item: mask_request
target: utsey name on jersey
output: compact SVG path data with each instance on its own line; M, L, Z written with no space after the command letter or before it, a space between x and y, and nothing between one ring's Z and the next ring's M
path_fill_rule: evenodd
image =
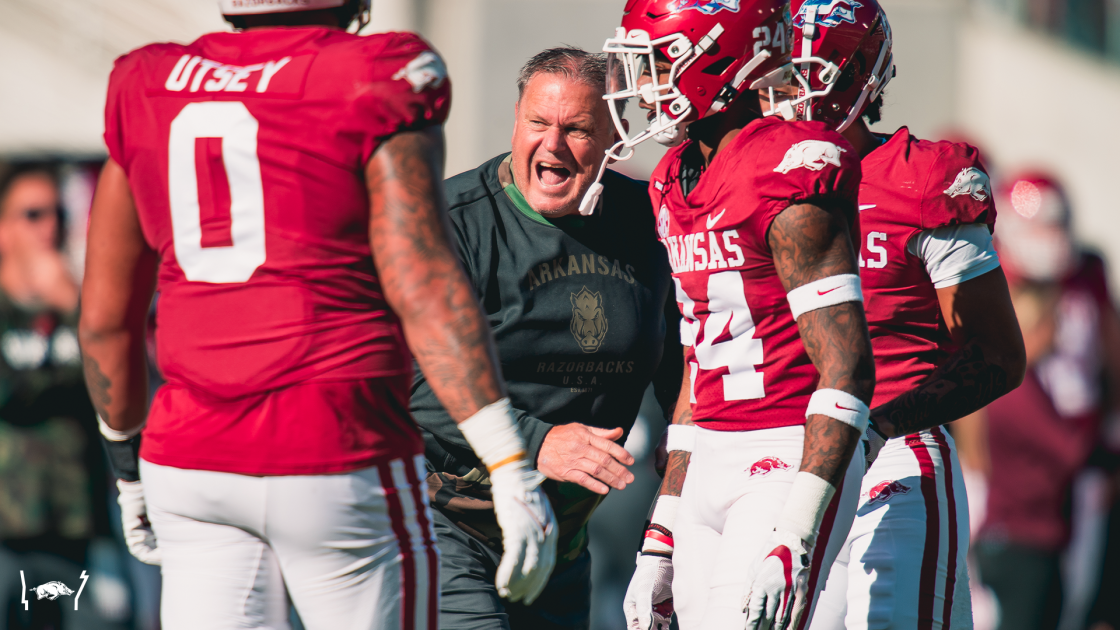
M282 85L274 83L274 79L281 70L288 69L287 74L300 74L299 81L293 82L302 85L302 77L309 65L309 55L302 55L295 58L296 64L291 56L245 66L237 66L203 58L197 55L183 55L178 60L165 81L164 87L169 91L176 92L188 91L193 93L201 90L207 92L245 92L249 91L260 94L268 93L271 86L273 94L291 94L292 81L287 81Z
M662 238L661 241L668 251L673 273L737 268L743 265L745 258L740 244L734 243L735 238L742 243L737 230L716 230Z

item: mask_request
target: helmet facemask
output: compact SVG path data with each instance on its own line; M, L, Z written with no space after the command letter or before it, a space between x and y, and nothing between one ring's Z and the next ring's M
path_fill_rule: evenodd
M677 86L677 79L681 71L697 58L695 50L688 38L681 33L675 33L652 41L644 31L636 30L627 34L624 28L618 27L615 37L606 40L603 51L607 54L607 71L608 83L604 99L611 104L610 111L617 130L622 139L621 146L630 149L642 142L651 138L667 146L675 146L684 140L686 120L693 112L693 105ZM655 113L648 127L632 137L623 125L616 101L624 101L631 98L637 98L652 106ZM658 73L659 56L662 62L668 61L672 64L668 73ZM669 60L658 54L658 48L665 45ZM642 77L647 75L650 81L642 82Z

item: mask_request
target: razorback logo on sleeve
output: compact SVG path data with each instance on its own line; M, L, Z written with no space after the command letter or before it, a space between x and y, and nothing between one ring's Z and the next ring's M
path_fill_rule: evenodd
M943 192L953 198L966 194L979 201L985 201L991 194L990 180L988 175L976 167L969 167L961 170L950 187Z
M438 88L445 81L447 74L445 64L439 56L431 51L424 51L405 65L392 76L393 80L406 80L412 87L413 93L419 93L427 88Z
M827 165L841 166L840 154L847 151L830 142L817 140L805 140L792 145L787 151L779 165L773 171L785 174L797 168L805 168L812 171L820 171Z
M207 59L197 55L182 55L176 62L164 82L165 91L181 93L213 92L240 93L246 95L281 96L297 96L302 93L304 80L314 55L285 56L281 58L244 66L238 66Z

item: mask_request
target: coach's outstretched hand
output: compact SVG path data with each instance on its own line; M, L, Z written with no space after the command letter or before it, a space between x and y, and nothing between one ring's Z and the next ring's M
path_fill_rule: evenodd
M807 583L809 574L811 550L797 535L777 529L768 545L772 549L756 563L750 574L752 578L742 608L747 613L746 630L784 630L796 628L805 611L807 600Z
M146 504L141 481L130 481L118 480L117 484L119 492L118 502L120 506L125 540L130 553L142 562L153 565L161 565L161 551L158 547L156 538L147 515Z
M544 477L536 471L526 469L518 465L508 465L491 473L492 492L496 517L502 531L503 554L497 570L495 582L499 595L513 602L522 601L529 605L541 594L555 566L558 527L548 499L538 486Z

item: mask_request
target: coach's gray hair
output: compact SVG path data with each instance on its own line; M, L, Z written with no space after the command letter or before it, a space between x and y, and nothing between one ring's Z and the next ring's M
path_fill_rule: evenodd
M521 68L517 79L518 97L519 101L524 93L526 87L532 78L541 73L558 74L577 81L601 91L606 91L607 64L605 55L592 53L576 47L565 46L547 49L535 55ZM624 112L626 100L615 101L620 115Z

